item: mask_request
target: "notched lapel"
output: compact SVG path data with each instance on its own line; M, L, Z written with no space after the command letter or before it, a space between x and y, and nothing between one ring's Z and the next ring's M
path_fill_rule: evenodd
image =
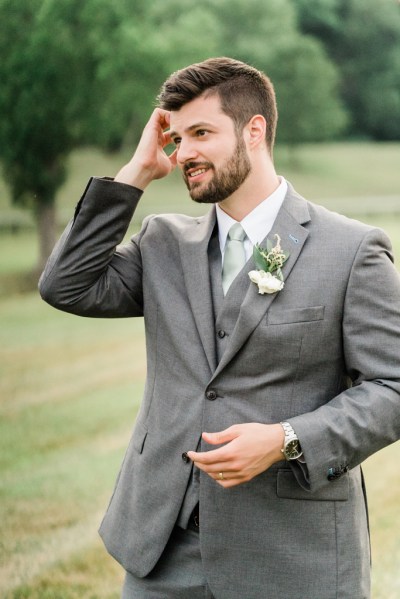
M301 252L308 235L308 230L302 225L310 221L307 202L295 193L290 185L288 191L271 231L261 244L265 248L268 239L275 244L274 234L278 234L281 239L282 250L291 254L282 269L285 285L290 285L289 275ZM244 344L264 316L279 293L285 293L285 288L276 294L259 294L257 285L248 279L248 272L255 269L255 264L252 257L246 265L246 271L240 275L240 284L247 285L247 290L240 308L239 315L231 337L213 378L215 378L232 359Z
M211 372L215 371L217 362L214 329L214 317L210 278L210 273L208 255L208 246L216 221L214 207L208 214L195 220L193 224L179 240L180 250L185 284L197 328L206 356Z

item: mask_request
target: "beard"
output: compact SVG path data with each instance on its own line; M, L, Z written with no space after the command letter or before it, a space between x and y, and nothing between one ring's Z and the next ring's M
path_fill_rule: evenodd
M251 166L250 162L243 139L237 138L237 142L234 150L231 156L226 160L222 166L216 169L212 162L204 162L200 163L192 162L186 164L183 170L183 177L191 198L198 203L204 203L213 204L221 202L234 193L243 183L247 178L251 171ZM188 169L192 169L198 167L203 167L214 171L214 174L209 183L197 183L191 184L188 175L186 174Z

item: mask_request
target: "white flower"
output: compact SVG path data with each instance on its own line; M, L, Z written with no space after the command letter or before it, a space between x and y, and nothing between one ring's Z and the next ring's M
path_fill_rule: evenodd
M262 294L270 294L275 293L283 289L285 283L270 273L262 270L253 270L248 273L250 280L258 285L259 293Z

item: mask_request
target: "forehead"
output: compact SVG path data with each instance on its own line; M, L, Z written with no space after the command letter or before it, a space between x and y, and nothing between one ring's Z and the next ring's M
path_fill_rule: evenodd
M220 97L216 94L208 97L201 96L189 102L176 111L171 111L170 116L170 130L180 134L198 123L205 124L216 127L231 127L233 131L233 122L231 118L222 111Z

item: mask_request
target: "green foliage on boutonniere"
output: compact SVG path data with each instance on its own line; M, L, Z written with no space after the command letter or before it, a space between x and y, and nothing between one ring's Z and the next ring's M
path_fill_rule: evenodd
M282 290L284 286L284 282L283 275L281 270L283 265L289 257L289 253L285 253L282 249L280 244L281 240L278 234L275 234L276 242L274 246L268 239L267 248L263 248L257 243L253 249L253 255L257 270L249 272L249 277L251 281L258 285L259 294L272 294Z
M265 272L274 273L283 282L283 277L281 269L283 265L288 259L290 254L283 251L280 244L281 240L279 235L275 234L274 236L277 240L274 246L270 240L267 241L267 247L263 248L258 244L255 245L253 249L253 255L257 269Z

